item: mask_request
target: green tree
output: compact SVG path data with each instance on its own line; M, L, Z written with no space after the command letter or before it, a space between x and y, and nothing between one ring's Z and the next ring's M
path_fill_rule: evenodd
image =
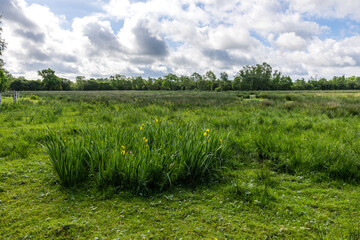
M206 80L210 90L212 91L216 89L219 85L219 84L216 79L217 79L217 78L214 72L212 71L207 71L203 79Z
M258 64L251 66L244 66L242 70L240 70L236 76L241 82L241 89L244 90L269 90L270 88L272 76L272 69L270 65L264 62L262 65Z
M8 82L9 82L2 69L0 69L0 93L6 90L8 86Z
M44 89L47 90L61 90L61 82L60 78L55 75L55 71L49 68L50 69L45 69L41 71L38 71L38 75L42 77L43 79L42 83L43 81Z
M228 74L225 72L221 72L220 75L220 90L223 91L227 91L232 89L232 85L230 80L228 78Z
M1 24L2 24L1 20L2 16L0 14L0 69L2 69L4 64L4 63L1 57L3 52L6 47L6 43L4 39L3 39L1 35L2 31L2 29Z
M182 90L193 90L195 87L194 81L188 76L182 76L179 78L181 89Z
M71 88L72 82L70 80L63 78L60 79L61 83L61 89L65 91L67 91L71 90Z

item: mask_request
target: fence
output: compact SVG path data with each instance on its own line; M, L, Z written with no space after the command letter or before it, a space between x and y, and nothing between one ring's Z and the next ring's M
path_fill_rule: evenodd
M16 103L17 99L21 98L20 97L20 92L16 91L7 91L9 92L5 92L1 93L0 91L0 106L2 101L2 97L11 97L12 95L14 103Z

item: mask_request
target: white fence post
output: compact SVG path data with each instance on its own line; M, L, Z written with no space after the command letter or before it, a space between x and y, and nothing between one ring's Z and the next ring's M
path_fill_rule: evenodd
M14 104L15 104L17 100L17 92L15 91L13 92L13 96Z

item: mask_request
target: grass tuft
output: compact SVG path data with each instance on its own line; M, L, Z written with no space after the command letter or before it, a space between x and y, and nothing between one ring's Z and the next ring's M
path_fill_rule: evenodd
M131 189L138 193L153 189L161 190L173 184L181 183L190 184L195 184L200 181L208 178L222 167L229 145L227 138L220 135L208 129L202 129L192 123L180 125L156 119L132 128L102 127L84 127L77 133L72 135L68 138L63 136L61 132L54 132L50 131L44 145L50 159L51 163L63 186L72 186L89 178L94 178L98 186L118 186L124 189Z

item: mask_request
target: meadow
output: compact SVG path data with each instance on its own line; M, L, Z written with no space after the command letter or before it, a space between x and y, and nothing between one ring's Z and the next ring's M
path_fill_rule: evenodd
M360 91L354 91L201 92L193 91L74 91L44 92L21 92L22 98L14 105L10 97L3 99L0 109L0 239L6 239L271 239L360 239Z

